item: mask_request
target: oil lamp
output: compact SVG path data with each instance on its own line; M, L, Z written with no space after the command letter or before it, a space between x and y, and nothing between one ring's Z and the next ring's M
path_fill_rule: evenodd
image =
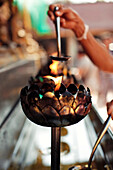
M51 127L51 170L59 170L60 168L60 141L61 127L73 125L81 120L90 112L91 104L92 104L91 99L90 89L89 88L85 89L86 88L82 85L76 84L73 78L73 76L67 76L67 71L65 65L65 61L71 57L62 57L61 55L59 33L59 17L57 17L56 20L58 25L56 25L58 52L58 56L56 57L51 57L52 61L52 64L50 65L51 75L38 75L34 78L33 78L29 81L29 85L23 88L20 95L22 108L25 114L30 120L38 125L44 126L47 127ZM59 69L62 64L63 69Z

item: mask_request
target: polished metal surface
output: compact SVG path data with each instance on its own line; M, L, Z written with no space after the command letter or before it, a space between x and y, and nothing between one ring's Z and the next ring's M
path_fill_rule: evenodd
M51 170L60 170L60 145L61 131L61 127L52 127L51 130Z
M55 26L56 32L57 46L58 56L60 59L61 55L61 43L60 30L60 17L56 17L55 13L59 8L56 6L54 10L54 14L56 18L55 19Z
M96 150L98 146L106 132L110 124L111 119L111 115L110 114L103 125L102 130L101 130L97 139L93 147L90 158L89 157L88 167L90 168L93 157Z
M66 61L70 59L72 57L68 56L62 56L61 53L61 40L60 25L60 17L56 16L55 13L55 12L60 8L56 6L54 9L55 23L56 36L57 44L57 54L58 52L57 56L50 56L52 60L62 61Z

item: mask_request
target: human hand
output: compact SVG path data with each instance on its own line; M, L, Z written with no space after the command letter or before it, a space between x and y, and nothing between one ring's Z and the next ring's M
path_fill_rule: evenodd
M109 116L110 114L113 121L113 100L112 100L106 104L107 108L107 112Z
M59 7L59 11L58 9L55 13L56 16L60 17L60 23L61 27L65 28L70 29L73 31L74 31L74 32L78 38L82 36L84 32L85 28L84 22L83 21L77 13L78 12L73 11L71 8L65 7L61 4L53 4L49 6L48 15L53 22L55 22L54 9L57 5Z

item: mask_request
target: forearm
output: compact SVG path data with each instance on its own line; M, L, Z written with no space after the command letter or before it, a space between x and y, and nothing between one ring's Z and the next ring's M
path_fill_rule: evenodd
M85 39L84 39L80 41L80 42L89 58L90 58L92 62L102 70L104 71L113 72L113 59L111 55L109 53L106 48L97 42L90 32L88 32L86 41Z
M113 59L111 55L109 53L105 47L98 43L90 32L89 30L87 34L87 39L84 39L80 41L81 44L84 49L84 50L93 63L102 70L105 71L109 72L113 72Z
M109 72L113 72L113 59L111 55L109 53L106 48L105 48L100 44L96 41L92 34L88 30L81 17L74 11L70 8L63 8L63 6L62 5L58 5L54 4L55 5L50 5L49 9L48 14L53 22L55 20L54 11L55 6L57 6L59 7L59 11L56 11L55 15L60 17L60 21L61 27L65 28L70 29L74 32L76 36L80 41L80 42L89 58L91 59L93 63L101 69L101 70ZM85 36L85 39L80 40L80 39Z

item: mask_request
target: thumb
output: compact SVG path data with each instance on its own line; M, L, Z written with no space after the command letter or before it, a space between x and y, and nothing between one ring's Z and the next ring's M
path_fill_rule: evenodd
M55 14L57 17L61 17L63 15L63 11L61 10L59 10L55 12Z

